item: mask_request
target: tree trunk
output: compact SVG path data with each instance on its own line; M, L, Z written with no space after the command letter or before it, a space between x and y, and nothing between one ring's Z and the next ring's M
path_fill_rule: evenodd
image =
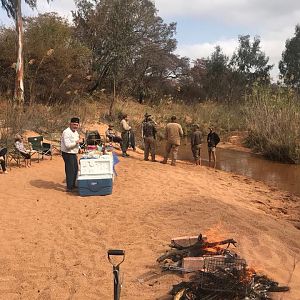
M16 28L18 40L18 52L16 68L16 76L15 83L14 100L15 104L22 106L24 102L24 84L23 80L24 74L23 48L23 24L21 8L21 0L17 0L16 3L17 6L16 11Z
M115 101L116 95L116 86L115 75L113 75L113 96L112 100L110 104L109 111L109 116L112 117L113 106Z

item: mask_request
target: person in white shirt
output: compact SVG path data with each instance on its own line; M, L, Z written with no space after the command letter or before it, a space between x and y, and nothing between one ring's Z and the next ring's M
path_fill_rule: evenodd
M77 155L79 151L80 147L79 148L80 140L79 135L77 131L79 127L79 118L73 117L71 119L69 127L63 131L61 138L61 147L62 155L65 165L65 169L67 188L67 192L71 192L75 187L78 171L78 164Z
M130 125L129 124L128 119L128 115L126 114L124 114L122 119L121 122L121 127L122 133L121 131L122 145L121 144L122 152L122 157L128 157L127 151L129 147L132 147L135 152L135 136Z
M31 157L33 153L35 153L36 152L25 148L23 141L23 137L21 135L17 134L15 137L15 144L14 142L15 149L17 149L24 158L25 160L25 167L28 168L30 167L31 163Z

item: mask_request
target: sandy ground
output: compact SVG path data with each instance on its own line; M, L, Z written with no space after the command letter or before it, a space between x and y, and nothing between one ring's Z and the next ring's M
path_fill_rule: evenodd
M62 158L58 156L39 162L33 161L31 168L12 168L7 175L0 174L0 204L1 210L0 229L0 299L113 299L113 289L112 268L107 259L107 250L111 248L126 249L126 258L120 269L124 275L123 282L122 299L133 300L164 299L172 285L180 282L182 278L176 275L157 276L154 280L139 280L158 271L156 260L166 249L172 237L206 233L209 239L213 241L223 238L234 238L238 243L237 252L247 259L248 263L283 284L287 284L292 288L289 293L275 295L273 299L300 299L300 232L297 228L300 214L300 199L290 194L272 189L263 184L244 177L182 162L175 167L144 161L141 152L131 153L130 158L120 158L112 195L107 196L87 197L65 193L64 166Z

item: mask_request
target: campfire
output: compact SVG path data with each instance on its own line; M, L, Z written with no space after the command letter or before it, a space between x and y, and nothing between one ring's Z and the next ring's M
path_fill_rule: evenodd
M263 275L258 274L246 264L246 260L238 256L234 251L230 249L231 245L236 247L237 242L233 239L228 239L215 242L208 241L207 237L201 234L196 237L189 237L177 238L172 240L168 251L157 259L160 266L163 271L169 271L178 272L190 275L187 280L173 286L170 294L174 296L174 300L249 300L253 300L272 299L269 293L276 292L284 292L290 289L286 286L281 286L276 282Z

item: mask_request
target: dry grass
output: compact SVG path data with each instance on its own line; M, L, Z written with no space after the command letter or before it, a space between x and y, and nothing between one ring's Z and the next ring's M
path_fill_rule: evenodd
M285 162L290 162L299 163L300 153L300 142L299 138L300 122L300 114L299 99L293 92L284 90L279 90L276 94L268 89L258 89L253 91L253 94L248 97L246 112L247 127L249 132L249 135L247 139L247 144L251 147L263 154L270 159Z
M170 100L163 101L157 105L140 104L130 98L122 101L118 100L115 105L115 116L114 121L119 123L117 116L126 113L129 117L133 126L139 128L146 112L151 114L158 125L159 129L161 133L172 115L176 115L179 123L182 125L185 134L189 134L192 128L191 124L198 123L203 133L207 133L209 125L213 124L218 132L222 135L228 132L236 130L244 130L244 122L241 121L241 108L237 106L230 106L218 104L210 101L188 106L182 103L174 102Z
M151 114L158 125L158 138L163 137L164 127L172 115L176 115L187 136L190 132L194 122L199 124L204 135L208 132L208 126L213 124L217 132L221 134L223 141L231 132L242 131L249 131L246 141L249 146L272 159L287 162L299 162L300 148L299 132L300 128L300 112L299 101L291 91L281 90L275 93L269 89L257 89L241 103L232 106L208 101L188 106L183 103L175 102L170 99L165 99L157 104L139 104L136 100L128 98L117 98L114 105L113 115L108 117L108 113L111 97L101 93L62 105L46 106L37 104L33 106L25 107L21 110L15 108L6 100L0 101L1 110L0 115L1 144L6 144L17 133L21 133L26 130L36 131L47 138L53 140L58 140L62 131L66 127L71 116L79 116L83 125L100 121L107 123L114 123L116 129L119 129L121 115L128 114L131 125L135 130L138 144L141 140L141 124L146 112Z
M22 108L14 107L11 102L4 100L1 101L1 107L0 120L1 124L0 129L0 139L1 145L11 146L13 142L14 137L17 133L21 134L27 130L34 131L44 136L45 138L53 140L58 140L62 131L67 125L72 116L80 116L82 123L93 121L97 118L97 103L86 99L82 102L77 100L65 105L60 105L48 106L37 104L33 106L25 106Z

